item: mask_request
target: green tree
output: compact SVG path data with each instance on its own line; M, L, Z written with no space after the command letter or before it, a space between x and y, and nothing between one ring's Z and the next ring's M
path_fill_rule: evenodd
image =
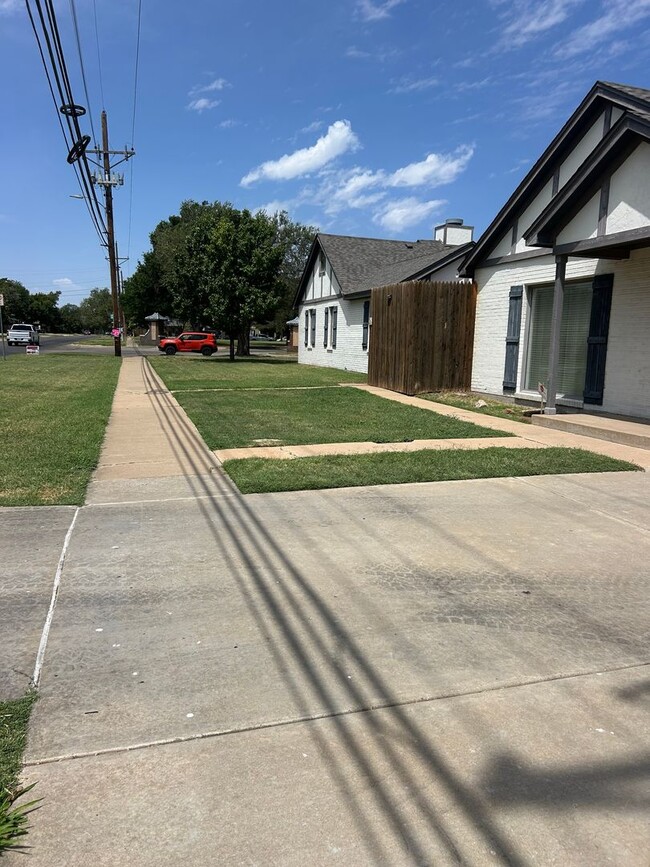
M58 308L58 302L61 294L60 290L50 292L35 292L30 294L29 301L29 313L28 318L30 322L38 324L43 331L52 332L58 329L60 322L60 312Z
M111 291L107 288L95 288L90 291L89 296L81 301L79 308L83 328L91 331L95 333L103 333L109 330L112 326L112 317L113 309Z
M147 251L131 277L127 278L124 282L124 289L122 297L122 305L127 321L131 325L144 325L146 316L156 312L169 316L173 315L171 294L163 282L161 269L153 251Z
M60 327L62 332L67 333L80 333L83 329L80 307L72 303L63 305L60 309Z
M7 278L0 278L0 294L4 295L3 323L7 329L12 324L28 320L30 309L30 294L26 287L20 282Z
M195 314L202 311L223 328L230 337L230 358L234 360L234 340L238 338L238 355L248 355L250 326L253 321L268 317L280 301L281 289L280 270L284 257L284 250L279 241L275 221L261 211L254 215L247 210L240 211L229 205L224 205L215 223L213 216L203 219L188 237L186 253L182 260L183 272L177 274L177 285L185 284L185 304L191 296Z
M281 291L280 300L276 308L273 320L268 324L277 335L285 335L287 330L286 322L293 317L295 313L294 302L299 283L307 261L311 247L318 230L314 227L301 224L290 220L286 210L275 214L274 219L278 236L278 242L284 250L284 256L280 271Z

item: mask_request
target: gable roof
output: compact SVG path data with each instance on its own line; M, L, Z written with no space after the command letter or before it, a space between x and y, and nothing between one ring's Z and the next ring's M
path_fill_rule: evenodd
M404 280L447 256L449 252L457 248L435 240L400 241L318 233L315 238L296 294L295 305L299 304L304 293L316 259L322 249L325 254L340 285L343 297L369 293L372 288Z
M524 237L527 246L552 246L558 233L598 191L602 187L603 181L611 175L639 145L643 141L650 141L650 117L646 120L624 113L610 131L598 144L576 172L558 192L530 226L525 231Z
M461 273L469 277L506 233L516 217L552 177L554 169L571 150L579 138L593 123L607 105L616 106L644 122L650 121L650 90L609 82L597 81L498 213L492 222L481 236L463 264Z

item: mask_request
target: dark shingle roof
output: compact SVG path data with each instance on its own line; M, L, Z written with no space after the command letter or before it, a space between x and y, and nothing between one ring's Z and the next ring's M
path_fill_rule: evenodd
M317 238L331 265L338 280L343 295L347 295L367 291L375 287L403 280L444 256L454 248L436 240L401 241L334 235L318 233Z
M650 90L643 88L612 82L601 82L601 84L613 91L618 91L623 98L627 97L632 99L632 104L629 99L625 100L627 109L633 113L638 115L646 120L650 120Z

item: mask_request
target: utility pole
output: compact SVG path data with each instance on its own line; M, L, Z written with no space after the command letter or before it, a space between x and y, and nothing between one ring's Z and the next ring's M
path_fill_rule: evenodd
M126 148L122 151L115 151L109 150L108 128L106 111L104 109L101 115L102 137L102 148L88 149L88 152L93 153L102 158L102 163L95 163L102 169L92 177L93 182L104 187L108 254L110 273L111 292L113 307L113 329L118 330L118 334L114 338L115 356L121 356L121 337L119 331L122 322L120 311L118 260L114 229L112 186L123 185L124 180L123 176L111 172L114 166L132 157L135 152ZM123 157L111 166L111 157L114 153Z
M107 238L110 274L111 290L113 305L113 330L118 330L120 326L117 263L115 244L112 193L112 185L109 181L111 172L108 137L107 114L103 110L101 116L102 132L103 164L105 179L105 199L107 226ZM115 357L121 356L121 338L119 332L114 338Z

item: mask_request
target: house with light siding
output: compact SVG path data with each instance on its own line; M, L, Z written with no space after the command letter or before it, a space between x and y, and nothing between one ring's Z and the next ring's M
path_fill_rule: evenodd
M462 220L454 219L436 227L433 240L403 241L355 237L318 233L315 237L294 302L299 310L298 359L301 363L367 372L372 315L370 301L372 288L413 280L458 280L458 267L472 246L472 227L464 225Z
M476 281L478 291L472 378L473 391L508 396L518 402L537 403L546 398L545 413L588 411L650 419L650 90L600 81L595 84L487 228L463 263L461 274Z

